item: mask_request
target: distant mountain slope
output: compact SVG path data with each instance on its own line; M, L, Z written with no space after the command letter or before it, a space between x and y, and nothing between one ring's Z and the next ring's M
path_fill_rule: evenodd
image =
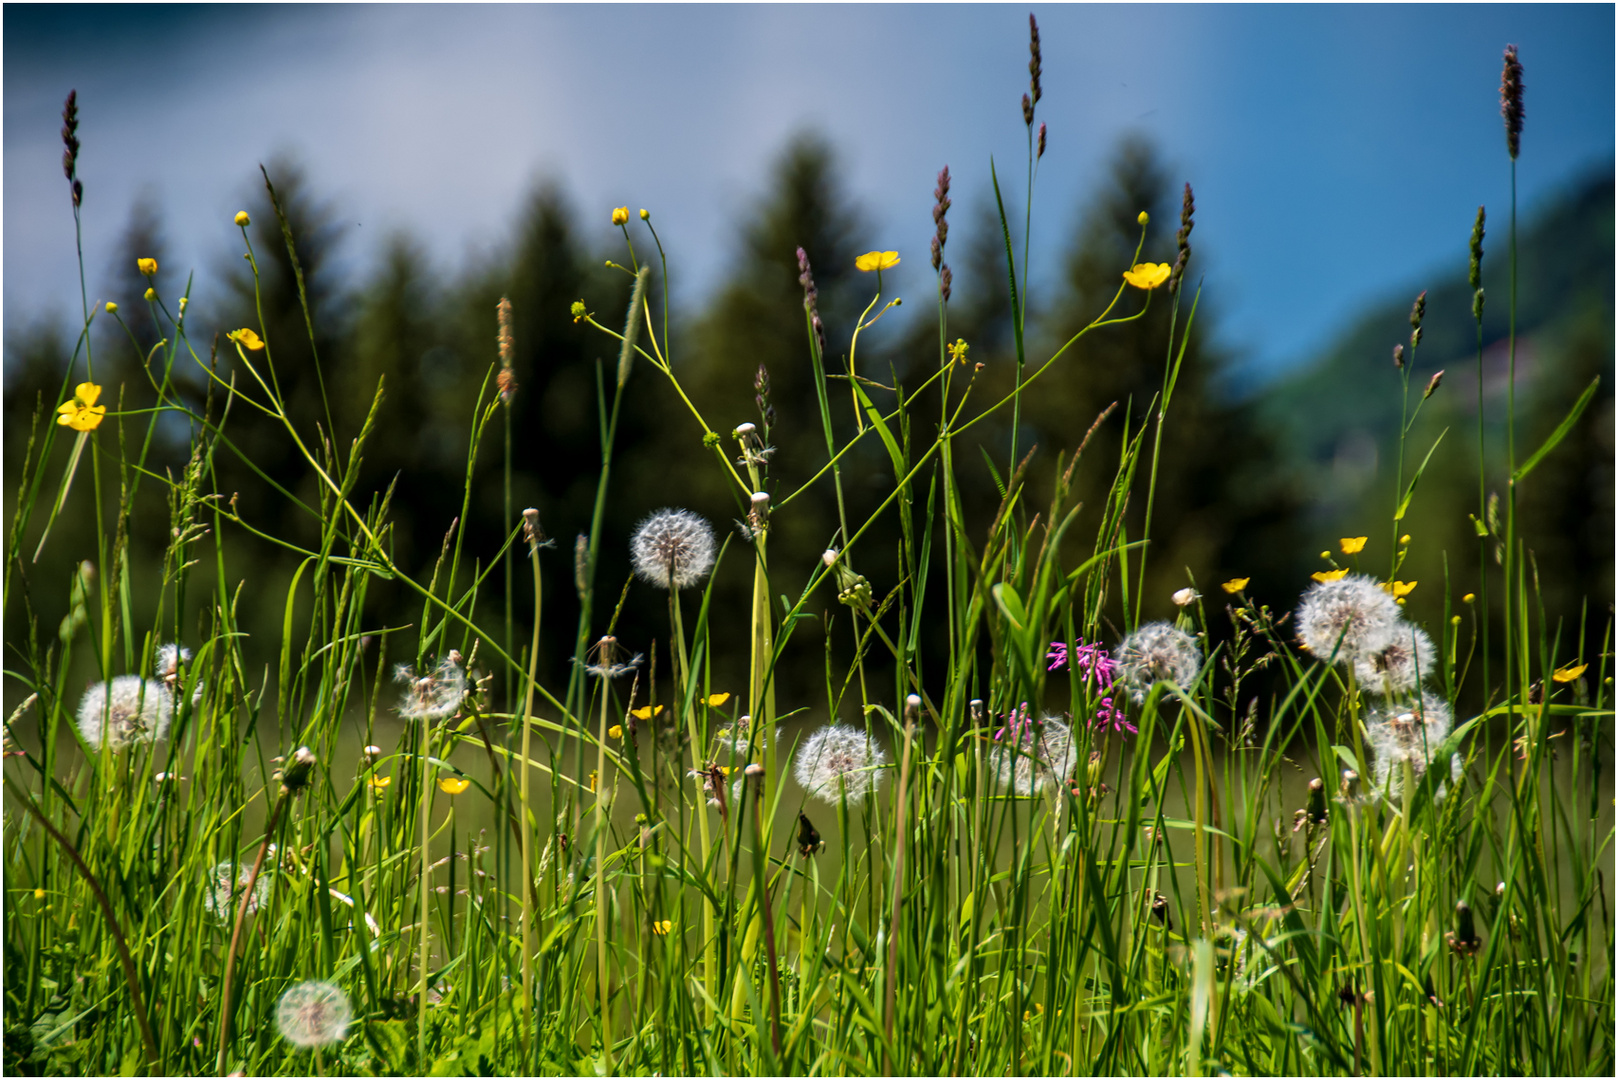
M1380 444L1396 435L1399 404L1392 358L1393 345L1409 340L1412 294L1371 310L1341 341L1327 348L1321 358L1278 381L1263 393L1262 414L1276 428L1296 462L1327 463L1368 438ZM1566 197L1519 227L1518 318L1518 409L1532 408L1542 336L1604 312L1610 346L1614 290L1614 180L1610 171L1577 185ZM1433 372L1444 368L1446 394L1476 396L1476 332L1467 277L1467 235L1456 237L1454 271L1429 285L1422 343L1411 376L1413 391L1419 391ZM1509 214L1505 207L1490 207L1484 249L1486 397L1504 396L1504 355L1500 345L1507 338L1509 305Z

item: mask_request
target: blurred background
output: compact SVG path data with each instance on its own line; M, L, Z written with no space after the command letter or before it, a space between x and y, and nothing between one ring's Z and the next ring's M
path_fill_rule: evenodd
M610 209L627 204L639 256L655 251L635 211L648 207L668 255L673 365L716 430L758 418L753 382L762 363L772 386L775 491L790 492L824 464L794 251L811 257L834 371L875 283L852 268L856 253L893 248L904 258L883 284L907 303L860 338L862 372L913 387L938 363L936 287L927 255L936 171L951 167L949 336L969 341L984 401L1012 384L1010 304L989 171L997 171L1019 248L1027 195L1027 10L1020 7L128 7L7 5L4 14L4 305L5 515L14 514L31 419L55 407L82 319L70 197L60 167L62 98L78 90L87 299L118 301L143 352L158 340L134 260L156 257L159 291L172 305L194 273L186 326L201 352L215 331L258 324L232 213L249 210L281 388L312 431L321 410L311 344L258 166L275 182L297 241L338 442L355 436L385 375L384 419L367 448L358 503L393 484L394 559L424 581L461 506L474 401L495 357L495 301L509 295L516 315L515 505L535 505L555 539L541 671L565 681L577 606L571 590L573 537L588 529L599 468L595 365L616 366L616 343L569 317L573 300L619 326L630 287ZM1362 566L1384 575L1391 556L1401 378L1391 359L1416 293L1427 290L1426 336L1409 375L1415 397L1439 369L1445 378L1411 433L1405 471L1444 432L1408 519L1410 616L1436 630L1445 596L1476 589L1478 368L1466 245L1479 204L1488 207L1482 388L1492 492L1502 490L1511 174L1497 105L1501 47L1516 43L1526 70L1527 120L1518 172L1518 457L1541 442L1596 375L1601 389L1571 436L1524 484L1519 502L1552 636L1598 642L1613 610L1614 11L1610 6L1038 7L1048 143L1032 194L1028 354L1039 361L1106 305L1135 249L1139 209L1153 215L1143 258L1172 261L1183 184L1198 198L1190 280L1203 290L1163 449L1143 618L1171 616L1170 592L1247 576L1251 594L1285 612L1342 536L1370 535ZM1016 445L1031 447L1030 513L1049 502L1058 451L1070 454L1103 407L1119 402L1077 472L1076 498L1099 508L1131 410L1136 422L1160 386L1168 343L1166 305L1142 321L1093 335L1050 370L1026 405ZM744 513L661 375L642 364L629 384L603 535L599 595L613 597L628 575L627 535L650 510L685 505L726 530ZM5 634L15 642L31 611L49 631L67 611L74 568L95 554L89 484L79 483L40 560L15 568ZM295 559L237 531L221 538L256 654L274 657ZM774 591L794 597L836 532L828 485L781 514L770 544ZM256 528L307 546L317 525L239 460L221 455L219 484ZM957 452L970 526L987 531L1012 441L1009 414ZM465 548L486 565L513 524L502 520L499 434L475 460ZM228 433L257 469L301 498L315 490L280 430L238 408ZM135 344L104 317L93 328L96 379L132 410L151 399ZM735 657L715 657L716 677L741 689L751 568L733 552L715 579L715 619L734 612ZM783 711L822 702L825 639L800 628L782 670ZM163 492L148 484L130 524L132 566L155 568L169 535ZM893 485L887 458L873 443L849 461L850 518L863 520ZM667 634L662 594L632 587L618 636L638 652ZM859 564L880 596L896 584L897 519L891 511L863 544ZM404 627L421 618L419 602L379 582L369 592L373 626ZM188 451L184 423L162 424L154 463L177 471ZM1089 554L1098 518L1087 511L1073 533L1072 565ZM205 383L181 364L181 386L200 408ZM414 655L413 631L388 638L394 661ZM158 598L135 589L136 618L152 618ZM498 586L479 609L498 625ZM183 623L201 634L200 595Z

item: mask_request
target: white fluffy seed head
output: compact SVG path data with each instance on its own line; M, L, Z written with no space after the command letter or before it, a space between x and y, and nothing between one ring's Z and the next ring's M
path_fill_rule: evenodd
M1067 724L1058 718L1046 716L1037 727L1030 724L1021 729L1024 734L998 745L991 759L996 781L1000 786L1023 796L1029 796L1049 790L1072 775L1076 765L1078 752Z
M173 698L165 684L156 680L145 680L133 675L116 676L110 683L98 683L90 687L81 700L77 714L77 725L85 741L98 751L105 743L116 751L136 742L154 742L165 738L172 719Z
M1166 622L1153 622L1139 627L1123 641L1113 653L1117 665L1116 678L1128 687L1132 698L1137 703L1143 702L1157 682L1169 682L1185 691L1193 684L1201 668L1202 658L1199 646L1192 636Z
M1361 656L1378 651L1388 644L1395 628L1400 622L1400 610L1394 598L1368 575L1350 575L1338 580L1315 583L1303 594L1296 616L1297 632L1300 640L1313 655L1325 662L1353 663Z
M203 903L207 912L222 923L233 923L251 872L251 863L220 863L203 876ZM247 914L256 913L267 900L269 885L269 871L267 867L260 874L247 901Z
M1378 792L1394 799L1403 793L1404 764L1408 762L1413 776L1418 780L1424 775L1443 741L1451 733L1452 713L1444 699L1424 690L1418 700L1371 702L1364 713L1366 749L1373 758L1374 781ZM1452 779L1458 780L1461 773L1460 757L1455 754L1450 763Z
M445 659L430 673L418 676L408 665L399 665L395 670L395 680L403 686L403 696L398 707L399 716L406 719L438 719L454 713L460 706L465 693L466 682L464 670L452 660Z
M1431 638L1422 629L1400 622L1392 629L1384 646L1373 651L1358 653L1353 659L1355 675L1360 687L1365 690L1393 697L1410 693L1416 689L1424 678L1433 672L1435 652Z
M276 1012L276 1023L281 1036L298 1047L310 1047L343 1041L352 1016L349 1000L342 990L329 982L311 980L293 985L280 999Z
M795 778L810 796L835 805L845 795L852 800L876 791L880 785L887 754L862 730L838 724L832 724L817 731L807 739L797 751L794 772Z
M649 515L633 533L630 544L632 562L636 575L650 584L667 589L683 589L698 583L711 569L715 556L715 537L706 520L688 510L667 508Z
M180 679L180 665L190 661L192 657L191 650L177 644L171 643L160 646L156 651L154 675L177 695ZM200 703L204 688L202 680L198 679L193 690L191 701L193 705Z

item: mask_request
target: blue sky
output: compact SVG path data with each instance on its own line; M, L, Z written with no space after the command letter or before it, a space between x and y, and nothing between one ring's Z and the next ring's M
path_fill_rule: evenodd
M874 224L868 246L911 254L896 276L898 291L932 292L925 257L934 173L948 162L963 209L986 189L990 157L1018 177L1026 151L1018 101L1027 83L1027 5L40 7L11 5L4 10L4 314L7 327L79 310L71 215L60 167L59 112L67 89L79 90L87 270L92 299L105 292L106 267L137 195L150 191L162 207L174 270L210 276L237 242L229 222L271 154L293 152L341 214L351 270L362 274L389 228L406 227L422 238L445 273L502 245L524 195L540 177L559 179L577 209L603 220L612 206L651 207L674 260L676 301L697 304L725 271L740 219L786 139L805 127L824 132L840 152L850 189ZM1510 185L1497 97L1501 47L1516 42L1526 69L1527 122L1518 174L1521 205L1529 210L1591 170L1613 170L1615 9L1610 5L1282 6L1039 6L1049 147L1035 191L1034 265L1057 257L1118 136L1135 129L1151 136L1198 194L1198 264L1224 340L1252 371L1274 371L1308 357L1371 301L1416 290L1463 263L1477 204L1502 221Z

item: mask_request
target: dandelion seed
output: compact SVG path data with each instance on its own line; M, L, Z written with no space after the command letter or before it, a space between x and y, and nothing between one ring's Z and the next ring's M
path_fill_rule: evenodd
M711 569L715 556L715 537L707 521L689 510L666 508L649 515L635 530L630 543L632 561L636 575L650 584L667 589L685 589L699 582Z
M402 718L432 720L450 715L459 708L465 693L465 672L453 659L444 659L432 672L418 676L410 666L401 664L396 667L394 679L404 686L404 695L396 709Z
M608 635L601 638L591 649L587 658L588 662L583 665L587 674L606 680L617 679L635 670L643 662L644 656L638 653L630 657L627 651L619 645L615 637Z
M1024 704L1008 720L1007 726L995 737L1001 744L995 751L992 762L997 783L1021 796L1030 796L1050 789L1073 773L1077 760L1077 751L1068 725L1058 718L1048 716L1035 725Z
M276 1025L282 1037L297 1046L306 1048L343 1041L352 1016L349 1000L342 990L329 982L311 980L294 985L281 998L276 1011Z
M77 714L77 725L85 741L93 748L99 750L105 745L116 751L136 742L154 742L166 738L173 714L173 698L164 684L155 680L145 680L133 675L124 675L90 687L81 700Z
M1123 272L1123 278L1130 285L1143 290L1150 291L1164 284L1170 276L1171 266L1166 263L1141 263Z
M1373 758L1374 779L1378 791L1390 798L1397 798L1403 791L1403 764L1408 763L1414 777L1418 780L1424 775L1443 741L1451 731L1452 715L1446 701L1424 690L1418 700L1405 702L1374 702L1367 707L1364 717L1366 748ZM1459 754L1452 756L1450 764L1451 778L1458 781L1463 770ZM1441 786L1438 793L1441 798L1445 789Z
M57 423L80 432L94 430L101 423L107 410L105 406L95 404L101 394L101 387L88 381L76 386L73 399L57 407Z
M1153 687L1159 682L1169 682L1185 691L1193 684L1202 665L1201 652L1194 638L1166 622L1155 622L1140 627L1123 641L1115 651L1117 679L1130 688L1131 697L1138 703L1144 702Z
M810 797L835 804L843 797L854 799L873 793L879 788L883 774L880 770L886 762L886 754L863 730L833 723L818 730L806 740L797 752L794 773L796 779Z
M1362 687L1389 696L1397 696L1414 690L1425 676L1432 673L1435 653L1431 638L1421 629L1401 623L1394 628L1387 643L1377 650L1356 655L1353 660L1356 678Z
M1394 629L1400 622L1398 606L1390 595L1369 576L1355 575L1318 582L1304 593L1296 617L1299 638L1307 649L1322 660L1352 663L1361 656L1386 647Z
M268 899L269 883L268 875L262 872L254 883L252 891L247 893L248 880L251 875L251 865L226 861L220 863L204 876L203 906L209 914L223 923L232 922L237 914L242 898L246 894L247 914L254 914L264 906Z

